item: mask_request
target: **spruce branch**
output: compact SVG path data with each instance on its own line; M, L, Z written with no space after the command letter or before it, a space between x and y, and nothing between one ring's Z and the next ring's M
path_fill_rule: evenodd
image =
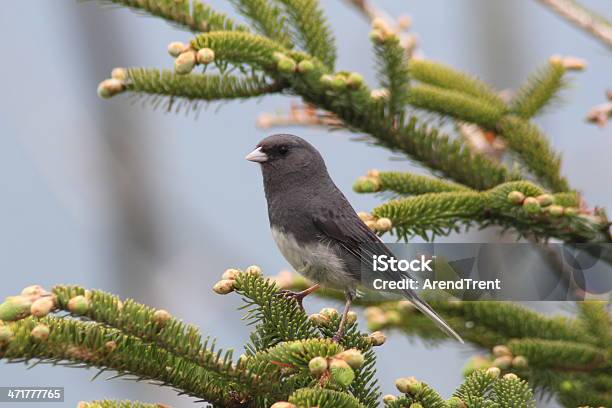
M258 33L278 42L289 49L292 45L287 23L287 19L282 10L272 2L264 0L231 0L237 10L249 20Z
M376 58L378 75L382 86L386 93L384 99L387 104L387 114L394 122L397 115L403 112L408 101L408 97L409 77L407 56L404 48L401 46L399 37L382 21L378 21L370 35L370 37L374 45L374 50Z
M335 41L325 15L321 9L317 0L275 0L284 6L290 26L294 28L293 38L293 42L306 52L324 63L330 70L334 70L336 55Z
M561 159L559 155L553 151L548 141L538 128L534 125L516 116L505 116L498 122L497 129L507 143L508 147L517 153L521 159L529 169L543 184L554 192L562 192L570 190L567 180L560 175Z
M557 96L558 92L565 86L564 76L566 70L563 64L552 62L535 72L517 92L510 104L511 111L516 115L524 119L528 119L536 115Z
M486 191L476 191L421 176L417 179L422 185L406 185L416 179L411 174L399 176L383 172L358 180L355 188L359 192L393 191L401 195L418 193L420 188L424 193L408 197L391 200L375 208L372 212L374 218L388 218L399 238L407 239L416 234L428 240L437 235L447 235L453 231L458 231L460 227L475 224L486 226L493 224L516 230L521 235L547 238L554 237L570 242L606 242L605 231L607 227L607 220L601 215L594 215L585 210L576 208L580 203L576 194L564 193L551 195L537 185L524 181L505 183ZM424 192L437 189L441 192Z
M454 69L446 65L429 60L419 59L410 60L410 73L413 78L425 84L445 89L459 92L487 102L499 110L504 110L506 105L501 97L485 83L475 78Z
M483 99L479 99L470 95L457 91L430 85L418 85L411 87L408 97L408 102L414 107L449 116L458 120L470 123L475 123L487 129L493 129L502 117L506 108L494 105Z
M100 0L107 2L127 7L139 12L162 18L167 21L182 28L195 32L204 32L222 30L233 31L231 30L248 31L247 27L235 23L224 14L215 11L209 6L203 3L199 0Z
M168 70L138 68L125 69L125 76L122 80L120 92L131 92L137 95L152 95L154 104L158 105L161 97L167 97L167 107L169 111L174 106L181 106L180 101L182 100L195 105L199 101L212 101L228 99L236 99L256 97L271 93L279 92L283 89L280 84L269 81L260 76L240 77L227 74L223 75L207 74L194 74L180 75Z

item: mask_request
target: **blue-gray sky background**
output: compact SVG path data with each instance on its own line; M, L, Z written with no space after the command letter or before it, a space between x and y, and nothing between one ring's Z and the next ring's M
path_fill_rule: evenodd
M268 132L254 128L258 114L287 108L290 98L277 96L212 106L198 117L154 111L121 97L106 101L96 97L96 86L116 66L172 67L165 45L174 40L187 41L191 36L157 19L142 17L126 9L102 6L94 2L24 0L5 5L0 16L2 93L0 99L0 245L1 297L13 294L31 284L73 283L106 290L168 310L219 338L219 344L240 351L248 336L236 296L214 296L210 289L225 268L259 264L268 275L288 267L270 237L260 169L242 158ZM390 1L376 2L392 15L411 14L425 56L478 75L499 89L514 88L553 54L573 55L588 60L587 71L570 75L572 86L563 92L563 101L537 121L563 156L563 172L591 205L612 207L612 193L610 189L612 134L583 121L588 108L603 102L606 88L612 88L610 50L531 0L503 1L472 0ZM475 350L449 342L434 348L393 333L385 346L378 349L380 382L384 392L393 392L393 380L402 375L415 375L448 396L461 380L461 368ZM22 365L0 365L0 386L66 386L66 406L75 406L76 401L110 397L162 402L179 407L192 407L191 398L175 396L174 391L118 380L88 382L94 371L39 366L29 371ZM369 168L422 170L405 161L392 161L386 150L350 140L352 134L314 129L277 129L301 134L321 150L333 178L358 210L368 210L380 202L376 197L352 193L352 182ZM338 68L360 71L376 85L366 20L340 0L322 1L338 41ZM592 0L584 3L612 17L612 1ZM305 303L311 313L332 302L312 298ZM484 235L454 236L455 240L495 239L495 234ZM235 14L226 1L209 1L214 7Z

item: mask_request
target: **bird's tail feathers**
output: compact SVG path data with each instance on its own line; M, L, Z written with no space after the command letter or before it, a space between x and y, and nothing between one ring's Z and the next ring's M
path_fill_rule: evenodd
M417 309L428 317L443 331L450 336L454 338L461 343L464 344L464 341L459 334L454 331L426 302L422 300L413 293L409 293L407 297L414 305Z

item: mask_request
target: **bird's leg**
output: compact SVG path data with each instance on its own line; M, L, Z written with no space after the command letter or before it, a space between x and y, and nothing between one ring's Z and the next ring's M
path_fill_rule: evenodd
M320 284L316 284L302 291L298 292L282 289L278 295L288 298L295 299L298 304L303 311L304 309L302 302L305 297L320 288Z
M333 335L332 341L338 343L342 338L344 334L344 331L348 315L349 310L353 300L353 296L348 292L346 295L346 301L345 306L339 326L338 330L334 336Z

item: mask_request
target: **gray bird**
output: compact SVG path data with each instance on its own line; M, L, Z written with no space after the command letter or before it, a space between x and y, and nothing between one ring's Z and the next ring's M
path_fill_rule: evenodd
M330 178L322 156L312 145L297 136L286 134L276 134L263 139L245 159L261 165L272 235L280 251L295 270L316 284L302 292L285 292L301 305L304 297L323 286L344 291L346 298L345 308L334 341L340 340L343 334L347 315L360 283L362 262L372 262L372 255L392 255L376 234L371 231L358 216L346 198ZM403 294L414 306L431 319L446 333L463 343L461 338L437 313L412 290L404 290ZM385 278L395 280L405 278L398 272L386 272Z

